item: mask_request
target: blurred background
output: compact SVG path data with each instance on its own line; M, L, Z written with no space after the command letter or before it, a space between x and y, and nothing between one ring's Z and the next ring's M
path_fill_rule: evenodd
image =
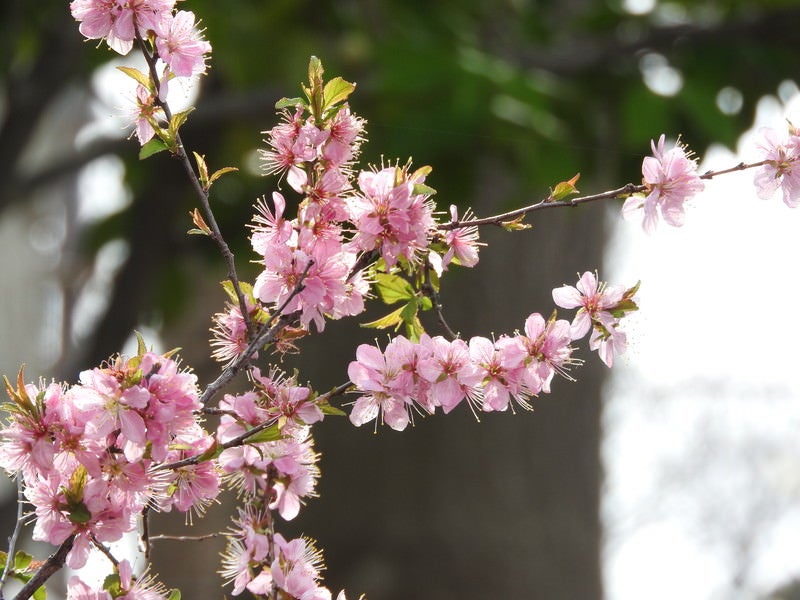
M797 432L796 350L766 339L798 339L791 266L765 270L766 258L797 256L797 218L776 200L771 222L755 219L745 206L734 221L733 197L756 203L747 173L709 205L693 226L645 239L633 223L616 232L618 205L536 213L525 232L481 231L488 247L475 270L449 273L442 286L445 315L463 336L520 329L529 313L552 311L550 291L587 269L629 285L642 278L646 313L628 329L634 346L614 380L587 350L575 384L558 380L532 413L485 415L478 424L468 411L421 420L405 433L353 428L346 419L329 419L314 433L323 456L319 495L282 533L313 536L326 553L328 587L375 600L477 598L615 599L652 598L796 598L800 531ZM213 206L245 280L257 275L245 233L255 199L274 190L278 182L258 175L256 150L275 121L274 102L297 94L311 54L321 57L327 72L358 83L351 107L369 122L362 162L413 158L416 165L430 164L440 208L455 203L484 216L527 204L546 195L549 187L580 172L579 190L590 193L641 180L641 161L653 136L679 134L701 157L711 147L723 167L737 163L738 138L760 118L778 124L796 91L800 4L794 1L510 0L416 1L193 0L181 6L198 14L214 48L210 71L197 88L172 90L176 102L197 103L183 134L187 148L205 154L210 167L237 166L241 173L223 178L213 189ZM44 377L74 382L78 373L126 347L135 328L161 350L177 347L205 384L219 372L208 351L210 316L225 303L219 283L226 271L208 240L186 235L194 202L179 165L163 154L141 163L119 111L133 92L109 91L118 55L83 41L64 1L6 0L0 8L0 373L13 376L24 362L28 380ZM153 571L187 598L219 598L218 556L225 543L219 537L192 545L164 540L155 547ZM376 337L353 322L331 322L323 335L303 340L300 355L284 362L320 391L343 382L356 344ZM198 535L225 529L232 509L228 497L187 533ZM3 497L3 540L15 523L14 489L8 484ZM182 515L155 518L154 533L184 531ZM737 311L723 317L720 304Z

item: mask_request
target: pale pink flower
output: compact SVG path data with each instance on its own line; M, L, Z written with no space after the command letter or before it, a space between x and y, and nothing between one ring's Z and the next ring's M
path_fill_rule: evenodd
M611 316L605 316L601 315L597 321L590 337L589 346L591 350L596 350L600 358L609 368L612 367L614 354L622 354L626 350L627 344L626 334L618 329L619 320Z
M345 164L356 157L363 138L364 120L352 114L347 104L344 104L329 122L330 136L323 148L323 157L336 166Z
M696 161L689 155L684 147L678 144L665 151L665 137L662 133L657 144L651 140L653 156L645 157L642 164L643 182L649 191L644 199L638 196L631 196L623 203L622 214L626 219L639 218L639 211L643 210L643 228L648 233L654 232L660 215L670 226L682 226L685 218L684 203L703 190L705 185L698 175Z
M201 32L195 27L195 15L190 11L178 11L171 18L161 22L156 40L156 46L159 56L170 68L176 75L186 77L205 72L207 54L211 53L211 44L201 38Z
M151 121L158 121L164 119L164 114L162 108L156 104L156 98L149 90L139 83L136 89L136 94L135 107L130 111L131 121L134 125L134 132L141 145L143 145L152 139L156 133Z
M146 37L147 31L159 29L162 21L170 16L175 0L74 0L70 4L71 15L80 23L79 30L87 39L106 39L108 46L123 55L129 52L138 31L142 37Z
M378 347L362 344L356 349L356 360L349 363L348 376L358 390L365 393L354 403L349 419L354 425L360 426L379 417L382 422L388 424L393 430L402 431L410 422L410 408L411 398L405 392L406 383L398 381L408 377L401 364L384 355Z
M94 589L83 581L76 575L72 575L67 584L67 600L112 600L111 594L107 591L103 589Z
M605 322L612 320L616 321L611 312L621 301L625 292L624 288L620 286L609 286L604 282L598 282L595 274L587 270L580 277L575 287L566 285L552 290L552 296L556 305L568 309L580 307L575 316L571 325L571 331L572 339L580 339L588 333L594 321L601 320Z
M413 262L417 253L427 247L429 236L435 225L432 215L432 204L427 196L414 193L414 182L406 180L397 183L398 173L403 173L395 167L388 167L376 172L364 171L359 174L358 183L361 194L350 200L351 219L358 230L352 241L358 249L364 251L379 250L388 268L394 266L400 256Z
M445 241L449 247L442 260L442 268L446 267L455 257L459 264L465 267L474 267L478 262L478 248L484 244L479 241L479 232L477 226L467 226L456 229L448 230L445 235ZM459 220L457 207L452 204L450 208L451 218L451 222L458 222ZM469 208L465 214L463 220L467 221L474 218Z
M525 387L530 395L536 395L541 391L550 394L550 384L556 372L566 377L568 366L573 362L571 355L573 349L570 345L572 340L569 321L563 320L557 320L553 318L546 320L538 313L533 313L526 319L524 328L525 336L518 336L527 352L524 380Z
M430 384L429 393L430 400L434 406L441 406L446 415L465 398L476 402L478 395L477 387L481 381L482 374L471 359L468 345L461 339L450 341L441 336L431 337L424 333L420 339L419 345L427 350L427 354L419 360L417 368L419 375Z
M758 196L766 200L771 198L780 186L784 203L791 208L797 207L800 203L800 167L796 164L800 156L800 138L793 132L786 141L780 140L776 132L768 127L761 130L762 140L758 145L764 159L770 162L759 168L756 172L754 179Z
M506 411L513 396L523 408L529 409L530 407L525 398L527 394L519 377L519 368L525 364L526 352L524 347L518 338L511 338L504 336L494 342L486 338L477 336L470 339L469 344L470 357L474 364L481 378L482 400L482 411Z

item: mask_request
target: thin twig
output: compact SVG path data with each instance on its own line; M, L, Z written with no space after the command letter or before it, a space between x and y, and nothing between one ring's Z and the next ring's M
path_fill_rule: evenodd
M439 225L439 230L445 231L473 226L490 225L501 225L529 213L545 209L563 207L572 207L591 202L608 199L624 198L635 194L649 191L649 186L645 184L637 184L629 183L621 187L612 190L590 195L556 201L550 196L528 206L494 216L477 219L453 221ZM774 163L772 160L765 160L754 163L740 163L732 167L716 171L708 171L699 176L700 179L709 180L722 175L759 167Z
M24 498L22 478L18 473L16 477L17 489L17 520L13 531L8 541L9 542L4 569L0 578L0 600L4 600L3 589L7 578L10 572L10 568L14 561L15 550L19 535L23 525L23 510Z
M95 548L105 555L114 566L118 568L119 562L113 555L109 549L104 545L92 534L90 538Z
M309 261L299 278L294 288L281 305L277 308L244 350L233 363L226 367L217 379L207 386L200 399L201 404L205 405L214 395L237 375L241 369L245 367L256 352L275 339L280 331L296 319L297 311L286 315L282 314L297 295L305 289L304 281L314 261ZM276 317L278 318L277 323L273 326Z
M166 534L151 536L150 539L151 542L168 540L175 541L202 541L218 537L223 534L216 532L203 535L195 536L182 536L166 535Z
M208 191L203 187L186 152L179 132L175 131L176 156L180 161L200 202L206 220L211 232L210 236L217 245L228 268L227 277L231 282L235 291L241 313L247 329L248 335L252 335L252 322L247 307L246 299L241 287L236 270L234 255L225 241L211 208ZM160 88L161 84L156 67L156 57L149 52L137 29L136 34L137 44L148 65L150 76L155 86L155 101L162 109L168 123L172 120L172 113L166 101L160 98Z
M439 295L432 283L430 272L431 268L430 263L426 260L424 267L425 282L422 288L423 293L430 299L438 322L451 342L458 338L458 334L451 329L444 317Z
M55 573L61 569L65 564L67 555L71 550L75 540L75 533L66 539L61 545L43 564L37 571L35 575L27 582L14 598L13 600L28 600L36 591L40 587Z

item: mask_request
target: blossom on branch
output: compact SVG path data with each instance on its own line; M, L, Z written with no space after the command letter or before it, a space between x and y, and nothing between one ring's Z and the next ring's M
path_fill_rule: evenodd
M781 140L773 129L765 128L761 130L762 140L758 145L766 164L759 168L754 177L754 182L759 198L767 200L771 198L779 187L782 191L782 199L788 207L793 208L800 205L800 165L796 164L800 156L800 138L794 128L790 126L790 136L785 140Z
M623 205L622 214L625 219L642 218L643 228L648 233L654 233L660 215L669 225L678 227L684 224L684 203L704 189L704 184L697 173L697 164L685 147L678 144L665 151L665 135L661 134L657 144L651 140L653 156L645 157L642 164L643 182L647 189L647 194L645 198L635 195L629 197Z

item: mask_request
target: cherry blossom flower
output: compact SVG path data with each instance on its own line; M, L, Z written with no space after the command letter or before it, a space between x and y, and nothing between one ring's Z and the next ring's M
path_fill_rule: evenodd
M474 267L478 262L478 248L483 244L479 241L479 232L477 226L467 226L447 231L444 239L449 247L442 260L442 268L446 267L455 257L459 264L465 267ZM459 221L457 208L454 204L450 206L451 221L455 222ZM473 216L469 208L464 216L464 220L470 220Z
M449 341L441 336L431 337L424 333L420 339L419 345L428 351L427 355L418 362L418 374L430 384L429 395L434 406L441 406L445 414L449 413L465 398L476 402L478 395L477 388L483 376L470 357L469 348L463 340L458 339Z
M684 203L704 189L704 184L697 173L697 164L684 147L679 144L665 151L665 137L662 133L657 144L651 141L653 156L645 157L642 164L643 182L649 191L644 199L638 196L631 196L625 202L622 209L622 216L627 219L638 218L640 209L643 213L643 228L648 233L654 233L660 215L670 226L683 226L685 216L684 211Z
M761 129L762 139L758 146L762 153L763 159L770 162L757 170L754 178L757 194L760 198L767 200L771 198L777 189L781 188L784 203L791 208L797 207L800 203L800 165L796 164L800 156L800 138L792 127L790 137L783 142L772 128Z
M205 71L207 55L211 52L211 44L202 39L200 31L195 27L195 15L190 11L178 11L174 15L160 23L155 42L159 57L169 66L172 72L179 76L188 77Z
M571 325L572 340L580 339L588 333L593 321L600 321L607 322L616 320L610 312L619 304L623 297L625 290L620 286L609 286L604 282L598 282L595 274L587 270L580 277L576 287L565 285L552 291L552 296L556 305L568 309L580 307L575 316Z
M351 219L358 230L352 241L353 245L362 251L379 250L388 268L393 267L401 256L413 263L417 252L427 247L429 235L435 226L432 214L432 207L427 195L414 193L414 182L407 180L396 181L405 172L395 167L388 167L376 172L364 171L359 174L358 183L361 194L350 200Z

